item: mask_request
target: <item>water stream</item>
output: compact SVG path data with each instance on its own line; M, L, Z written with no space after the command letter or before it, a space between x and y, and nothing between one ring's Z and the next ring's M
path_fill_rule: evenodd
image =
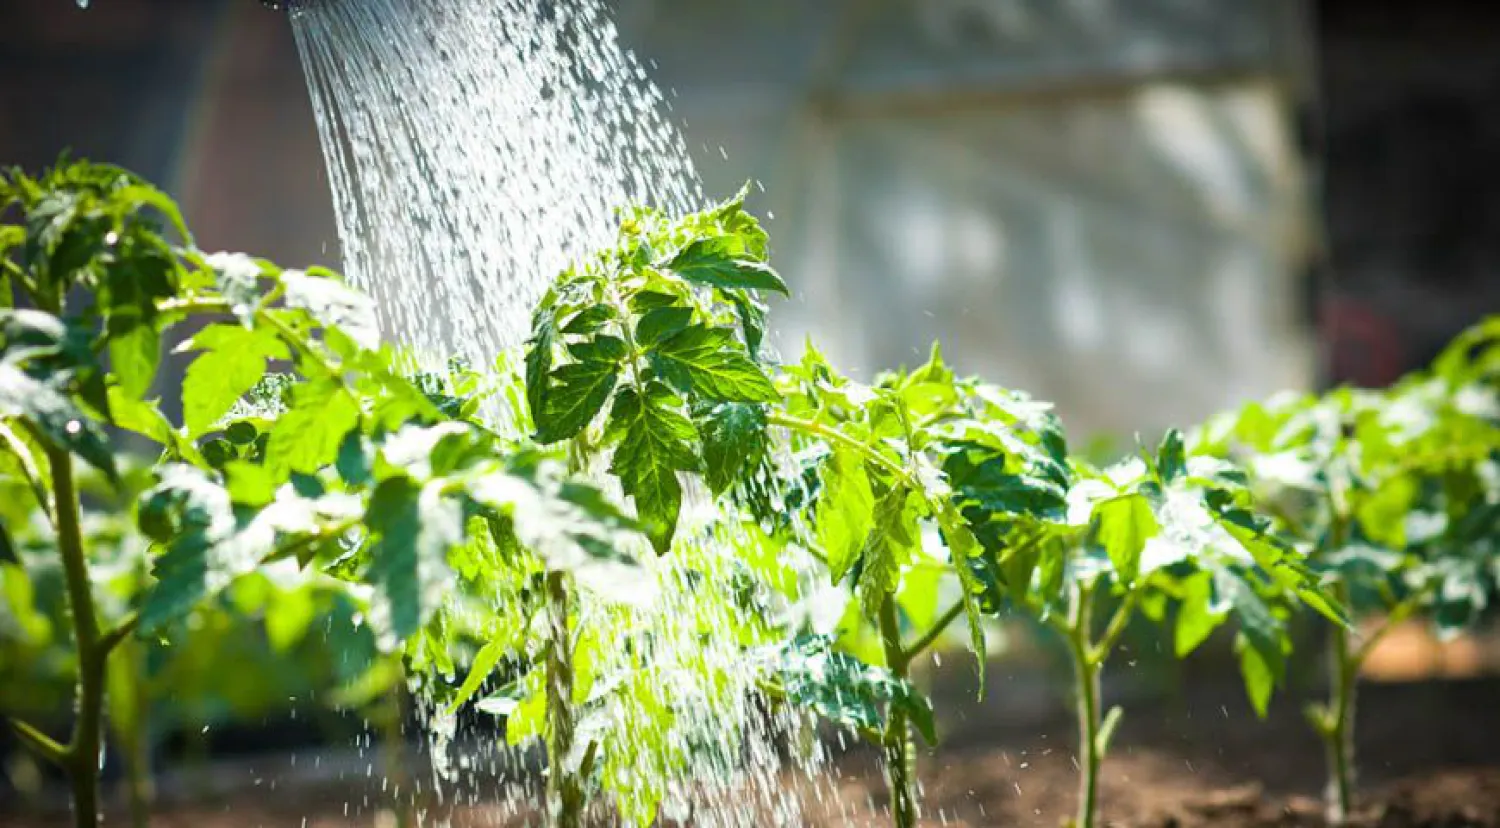
M631 203L648 203L672 213L689 211L703 202L697 174L659 93L641 64L619 44L610 14L599 0L311 0L292 11L292 22L309 87L333 191L345 274L379 301L385 334L423 354L459 355L482 367L526 336L531 307L554 277L577 257L613 239L616 209Z
M699 180L662 96L639 61L622 47L603 0L309 0L291 15L331 179L345 274L378 300L385 334L431 362L457 355L481 370L520 345L529 330L530 309L554 277L576 259L614 239L617 209L640 202L679 214L704 205ZM804 724L794 718L764 718L748 703L754 692L737 643L720 633L733 622L728 600L742 528L725 524L700 491L682 532L690 539L647 573L656 599L625 608L585 602L583 625L601 630L607 641L650 641L653 693L621 693L602 721L601 744L611 746L604 772L622 774L616 783L666 786L665 813L702 826L800 825L799 804L786 785L780 741ZM599 673L627 683L640 666L620 647L601 646ZM459 757L448 780L481 766L497 767L502 782L522 776L504 751L498 758ZM669 700L677 710L666 734L642 734L643 707ZM537 799L535 789L502 784L502 812L523 811ZM805 779L817 776L815 751L796 761ZM451 732L451 721L437 719L435 733ZM665 757L645 742L672 747Z

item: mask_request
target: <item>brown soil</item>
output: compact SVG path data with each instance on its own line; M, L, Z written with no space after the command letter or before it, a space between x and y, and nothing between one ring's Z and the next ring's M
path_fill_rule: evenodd
M1237 693L1221 692L1166 702L1131 704L1106 764L1102 788L1104 825L1121 826L1247 828L1324 825L1318 800L1324 772L1321 751L1301 721L1295 705L1285 701L1265 723L1254 719ZM1438 681L1415 685L1366 684L1361 700L1360 732L1362 813L1357 824L1378 828L1450 828L1500 825L1500 681ZM1001 723L960 710L947 723L950 732L943 748L922 756L924 826L1060 826L1072 813L1076 783L1069 723L1055 718L1053 727ZM153 824L161 828L239 828L243 826L304 826L310 828L397 823L368 805L376 796L345 792L293 793L288 778L277 792L261 787L215 805L166 809ZM806 826L881 825L882 784L871 754L856 751L839 760L836 781L821 782L822 792L843 804L814 809L810 782L788 783L803 789ZM525 824L494 806L480 805L434 810L422 825L503 826ZM0 828L29 828L65 824L65 820L6 816L13 809L0 805Z

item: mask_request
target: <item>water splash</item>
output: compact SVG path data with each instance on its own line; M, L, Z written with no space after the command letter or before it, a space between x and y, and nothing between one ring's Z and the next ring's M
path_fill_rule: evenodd
M529 330L529 311L558 272L615 239L617 208L646 203L674 215L700 208L705 202L681 135L666 118L664 101L637 60L621 47L603 0L311 0L293 8L292 19L331 179L346 274L377 300L386 334L428 362L459 356L477 369L510 359ZM705 491L692 491L677 551L648 565L662 599L633 608L586 600L580 622L603 642L591 655L599 674L627 688L608 697L594 723L600 744L621 752L603 759L613 787L663 790L663 817L701 826L800 825L800 800L788 777L809 779L820 800L835 795L814 780L823 757L809 738L788 767L786 744L809 727L797 714L767 715L753 703L755 674L745 665L742 640L726 631L749 629L756 622L730 600L742 567L740 549L754 540L717 510ZM434 789L477 770L502 778L501 809L518 814L538 798L528 759L510 752L466 751L449 762L454 719L433 712ZM498 595L485 611L503 616L512 608ZM651 683L630 691L645 664ZM670 717L650 708L670 701Z
M703 204L700 185L681 136L666 118L664 101L638 61L621 46L603 0L315 0L295 6L291 16L331 179L345 273L378 300L385 334L421 353L463 356L476 366L488 366L497 354L520 343L529 327L529 311L552 279L578 257L613 240L616 209L631 203L647 203L676 214Z

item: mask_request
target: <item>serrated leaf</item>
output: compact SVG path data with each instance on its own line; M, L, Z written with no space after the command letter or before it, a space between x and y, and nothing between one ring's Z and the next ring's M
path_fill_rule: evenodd
M670 548L681 507L682 491L676 472L697 470L699 464L694 445L696 433L690 420L680 412L681 400L663 383L651 381L640 392L629 387L617 394L611 413L611 430L623 434L609 470L620 479L623 489L634 501L638 517L658 554L665 554Z
M866 618L875 619L884 600L896 590L902 568L910 562L915 551L920 548L921 538L918 524L920 497L899 485L881 498L876 507L873 527L862 548L858 589Z
M291 386L289 408L278 417L270 432L265 452L265 464L279 480L292 472L311 474L335 461L342 438L358 424L360 415L358 404L344 387L331 379L322 379Z
M147 635L192 609L199 602L220 592L237 578L256 569L274 551L282 538L317 538L330 524L337 524L357 514L357 504L345 495L314 501L289 492L262 509L238 511L229 491L196 467L176 464L162 468L159 483L142 497L136 514L141 531L166 548L152 566L157 582L148 593L141 607L141 632Z
M968 528L957 508L951 501L945 501L937 510L935 517L947 545L961 584L971 647L976 657L977 677L977 698L983 699L985 690L988 652L986 636L980 620L979 599L986 587L976 576L972 565L965 565L978 560L986 551Z
M205 327L178 349L203 351L187 368L182 385L183 419L190 435L197 436L208 432L248 392L265 376L268 360L287 358L288 352L284 343L272 333L263 329L250 329L230 324L214 324Z
M1158 534L1161 528L1146 497L1138 493L1107 500L1094 505L1094 517L1097 522L1097 540L1105 549L1118 576L1124 584L1132 584L1140 573L1141 555L1148 540Z
M577 436L598 414L615 388L621 368L617 362L594 360L567 364L555 369L551 375L551 385L546 393L544 408L536 423L535 439L541 444L550 444Z
M97 423L86 417L68 397L51 387L29 376L11 364L0 362L0 417L19 417L32 424L54 448L71 453L102 472L112 481L118 479L115 461L106 436Z
M766 307L752 297L741 294L735 294L730 297L737 310L747 351L754 358L759 358L766 331Z
M708 238L694 241L677 254L666 266L685 280L721 288L769 291L790 295L786 285L775 271L763 263L739 257L724 238Z
M758 466L766 456L769 448L766 414L762 406L742 403L719 403L703 412L697 419L698 429L702 444L705 480L716 495L723 494L737 482L745 472Z
M875 498L863 460L856 450L837 444L820 470L821 487L815 511L816 536L825 557L832 581L836 583L843 579L856 562L873 525Z
M525 360L525 370L526 398L533 423L540 420L545 410L549 387L554 345L556 334L554 312L544 304L533 313L532 334L526 345Z
M894 706L907 711L912 722L930 743L935 740L931 705L909 683L893 676L888 670L863 663L853 656L832 650L830 639L820 636L801 636L779 647L771 661L769 678L788 704L810 710L833 723L867 732L878 732L884 730L887 710Z
M729 402L776 402L780 397L765 372L748 357L729 331L700 325L693 325L662 341L650 352L653 362L664 377L682 391L698 394L716 401Z

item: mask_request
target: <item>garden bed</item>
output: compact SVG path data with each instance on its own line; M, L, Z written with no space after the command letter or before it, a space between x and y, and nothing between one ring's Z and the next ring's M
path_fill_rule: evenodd
M1281 698L1264 724L1249 713L1240 689L1231 684L1174 700L1134 704L1121 726L1116 751L1103 772L1103 809L1107 825L1246 828L1323 825L1318 801L1324 767L1319 745L1307 729L1290 694ZM1500 826L1500 683L1496 678L1397 684L1367 683L1362 689L1359 732L1366 825L1386 828ZM1065 719L1023 726L991 706L949 726L964 733L941 752L924 755L920 769L926 826L1059 826L1072 812L1077 774L1073 766L1071 726ZM335 786L299 787L296 777L275 778L245 775L247 788L205 805L180 805L165 809L153 824L162 828L305 825L309 828L396 823L378 816L376 793ZM809 828L885 824L875 817L886 794L873 755L856 751L839 761L838 806L806 815ZM481 827L525 824L490 804L435 809L423 823ZM0 815L3 828L36 828L66 824L65 818L22 818Z

